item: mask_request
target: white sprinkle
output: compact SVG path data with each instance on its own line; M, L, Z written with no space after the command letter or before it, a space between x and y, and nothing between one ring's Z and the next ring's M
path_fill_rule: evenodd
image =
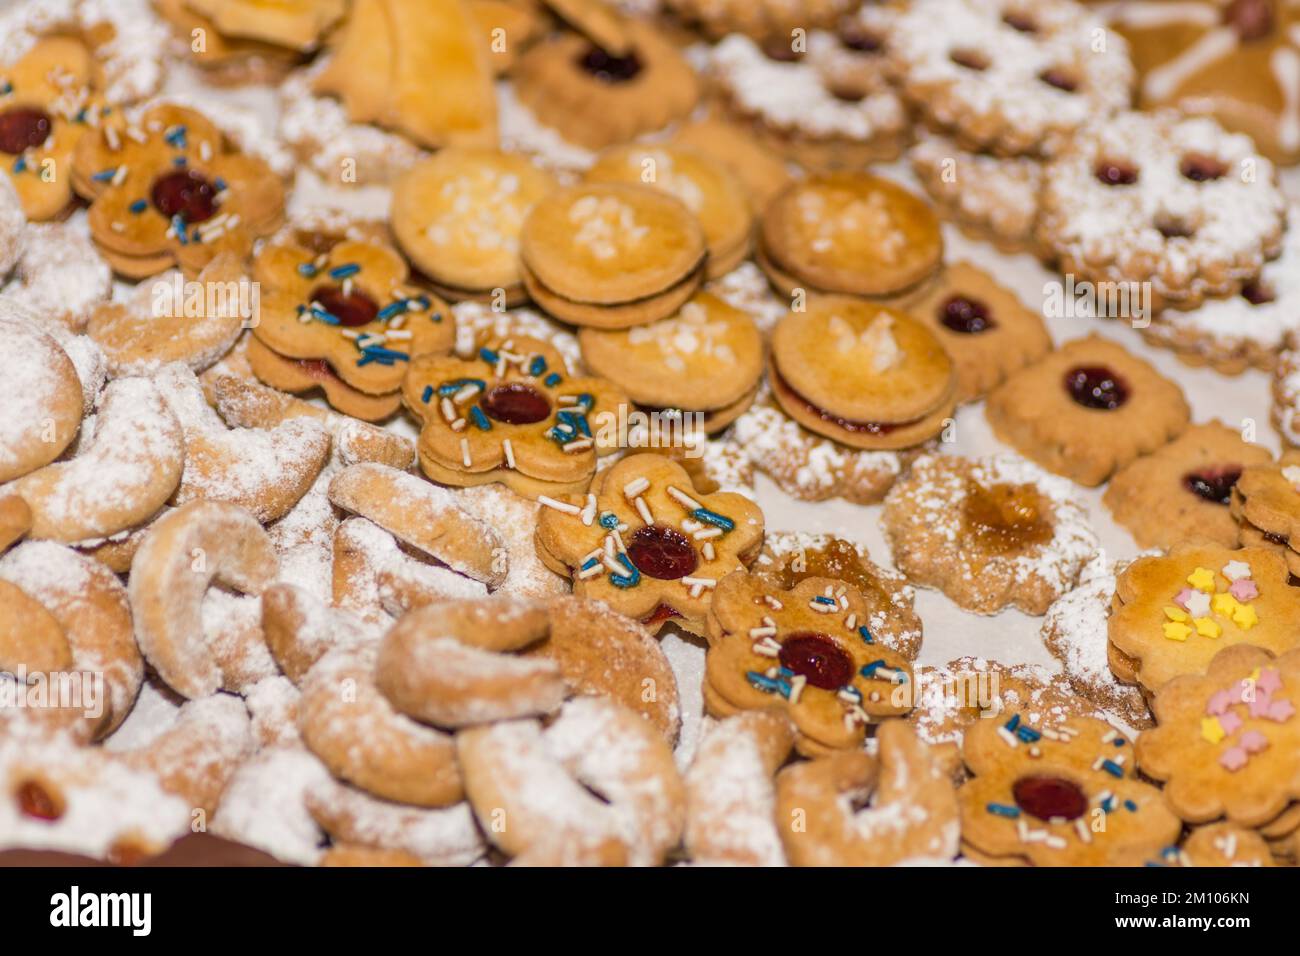
M802 675L797 675L790 680L791 689L787 698L792 705L797 703L807 682L806 676Z
M638 497L633 500L638 513L646 525L654 525L654 518L648 506L642 497Z
M440 400L440 409L445 419L450 422L456 421L459 416L457 411L453 405L450 399L445 396Z
M648 479L644 477L640 477L624 485L623 492L625 496L630 500L634 499L650 488L650 483Z
M682 491L671 485L666 488L668 494L681 504L689 511L697 510L703 507L701 504Z
M469 467L472 465L472 461L468 439L463 437L461 441L462 460L465 467Z
M711 542L705 542L702 548L702 552L706 561L712 562L717 557L713 546Z
M591 438L582 438L562 445L562 449L565 453L585 450L591 448L594 443Z
M692 536L694 540L700 541L707 540L718 537L722 535L722 529L712 525L711 527L694 532Z
M597 510L597 500L596 495L588 492L586 503L581 515L584 526L591 526L596 516Z
M512 443L510 439L503 439L502 444L502 448L507 466L512 469L516 468L515 458ZM584 521L588 525L590 522Z
M687 576L680 579L684 585L711 588L715 587L717 582L715 578L697 577L691 577Z
M568 503L543 495L539 495L538 502L545 506L564 513L576 516L580 514L580 509L578 506Z

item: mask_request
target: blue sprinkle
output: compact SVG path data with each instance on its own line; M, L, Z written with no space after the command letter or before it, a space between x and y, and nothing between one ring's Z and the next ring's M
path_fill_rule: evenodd
M312 262L305 262L298 265L297 270L300 275L306 278L313 278L317 275L318 271L317 267Z
M616 556L618 561L628 570L629 575L610 574L610 582L621 588L628 588L638 584L641 576L639 571L625 553L621 553Z
M866 644L873 644L874 640L867 626L863 625L858 628L858 633Z
M492 426L486 415L479 406L475 405L470 408L470 415L476 425L480 430L485 431L491 430Z
M202 236L199 227L195 226L190 233L190 240L197 243L202 241Z
M386 321L396 315L407 312L409 307L406 301L402 300L398 300L389 304L379 311L376 318L381 321Z
M788 698L790 691L790 684L776 679L767 677L762 673L751 671L746 674L747 679L756 689L769 693L778 693L782 696Z
M1137 812L1138 806L1135 801L1129 799L1124 802L1125 808L1131 812Z
M1042 737L1041 733L1026 725L1021 725L1015 732L1018 737L1023 741L1029 743L1037 742Z
M495 364L498 362L499 356L492 350L485 347L480 349L479 356L482 360L490 364Z
M1015 819L1019 817L1021 812L1016 806L991 802L986 805L987 812L1010 819Z
M434 388L430 385L426 385L421 394L421 401L426 404L430 401L434 393Z
M547 364L543 356L538 355L534 357L530 363L528 371L530 375L535 377L540 375L547 370Z
M435 323L440 323L443 321L443 317L440 312L436 312L430 315L431 321ZM426 301L426 308L427 306L427 299Z
M886 662L882 658L864 665L859 672L863 677L872 678L878 669L886 666Z
M187 245L186 232L186 224L182 215L176 214L171 221L172 228L181 244L182 245Z
M1005 729L1014 732L1020 723L1020 715L1017 713L1012 716L1004 725Z
M585 415L577 415L577 424L580 432L586 437L593 437L589 424Z
M139 199L132 203L128 207L130 212L137 215L143 212L147 209L148 205L147 201L143 199Z
M116 174L118 167L111 167L92 174L92 180L98 182L106 182L111 181Z
M1116 806L1116 800L1113 796L1109 796L1101 803L1101 807L1105 813L1112 813Z
M213 182L214 189L219 192L227 189L227 184L223 178L219 177L216 177Z
M5 81L0 87L0 95L8 95L12 92L14 88L11 82Z
M813 598L814 603L823 604L821 605L837 606L837 602L833 598L822 595L818 595Z
M187 130L184 125L178 125L171 128L164 133L164 140L175 148L185 148L186 144L186 136Z
M340 320L331 313L321 308L313 306L310 311L315 319L319 320L331 325L341 325Z
M561 381L561 377L558 373L552 372L546 376L546 377L543 381L547 387L555 387Z
M1102 763L1102 769L1114 776L1121 779L1125 775L1122 767L1110 760L1104 760Z
M348 263L333 268L329 270L329 274L330 278L338 280L350 277L359 273L361 268L358 264L352 263Z
M600 563L599 559L592 557L585 562L580 566L580 570L586 571L594 567Z
M27 164L26 157L20 155L13 164L13 171L20 173L27 169Z
M603 512L598 519L601 526L611 530L617 527L620 523L618 516L612 512Z
M710 510L705 508L699 508L692 511L692 516L697 520L712 524L720 528L726 533L734 529L735 525L733 520Z
M836 693L846 693L855 698L860 704L862 700L862 693L856 688L850 685L846 685Z
M173 159L173 165L178 166L178 167L187 165L187 161L186 157L182 156L178 156Z
M83 106L75 115L73 119L74 122L84 124L86 121L87 109Z
M374 355L376 359L381 361L385 359L390 360L384 364L391 364L392 361L408 361L409 357L408 353L378 346L366 346L362 348L365 353Z
M1112 744L1117 747L1121 747L1125 746L1127 742L1125 738L1117 735L1116 737L1112 739Z

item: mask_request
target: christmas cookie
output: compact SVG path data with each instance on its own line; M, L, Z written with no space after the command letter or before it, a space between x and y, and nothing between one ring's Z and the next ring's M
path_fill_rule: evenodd
M1058 150L1074 130L1090 119L1104 117L1129 105L1134 74L1123 39L1105 30L1097 16L1066 0L1020 0L1010 4L997 0L920 0L892 21L888 36L888 54L905 96L929 123L971 150L987 150L1002 155L1049 155Z
M1298 564L1293 555L1300 551L1300 456L1293 452L1285 452L1279 461L1250 465L1243 469L1232 491L1230 507L1239 525L1239 539L1242 544L1259 545L1278 551L1287 559L1288 567L1296 568Z
M937 217L921 199L894 183L863 172L818 174L793 183L767 206L761 222L758 260L776 288L788 294L796 288L865 296L888 296L914 287L933 273L942 258L943 246Z
M1136 748L1141 771L1164 783L1168 805L1185 820L1198 824L1224 817L1231 823L1251 827L1268 823L1300 795L1300 721L1295 704L1300 687L1300 654L1293 650L1276 658L1260 647L1240 645L1218 651L1203 674L1188 674L1169 681L1156 694L1153 705L1157 726L1142 733Z
M1097 549L1097 539L1087 522L1085 509L1069 484L1012 455L973 460L954 456L929 456L918 460L887 496L881 521L898 567L914 583L938 588L964 609L988 615L1010 605L1030 614L1043 615L1050 603L1074 585L1082 567Z
M185 0L187 8L212 22L218 32L227 37L254 40L305 52L317 47L323 35L344 16L347 7L345 0L247 0Z
M137 116L117 112L105 118L99 129L79 140L70 171L74 188L90 202L89 223L93 238L114 269L128 278L146 278L174 264L192 276L224 251L243 261L249 255L254 240L272 233L281 223L284 201L284 187L262 160L228 150L218 129L203 115L183 107L165 104L149 108Z
M939 434L955 410L955 377L951 361L934 334L919 321L898 310L843 296L827 296L811 299L805 312L791 312L779 323L773 334L770 363L770 379L775 399L790 417L807 429L852 447L873 450L893 450L917 445Z
M843 16L850 13L854 4L851 0L717 0L667 0L666 6L672 13L712 38L719 39L729 34L743 34L758 40L788 41L792 30L830 29Z
M1259 548L1228 549L1217 545L1179 545L1166 556L1139 557L1118 576L1114 610L1108 622L1109 641L1133 667L1135 682L1148 692L1157 691L1175 676L1203 673L1218 650L1236 644L1252 644L1274 653L1287 652L1300 641L1292 624L1300 610L1300 593L1288 587L1285 564L1274 552Z
M1273 373L1271 419L1285 446L1289 448L1300 448L1300 340L1293 334L1288 336L1285 347L1279 354L1277 364Z
M1051 340L1039 314L1027 308L1014 292L999 284L985 271L967 262L959 261L946 266L934 282L927 285L917 296L906 301L905 311L923 322L932 330L951 357L957 375L957 402L962 403L977 399L1024 366L1041 359L1051 348Z
M20 496L7 492L0 496L0 553L2 553L19 540L31 529L32 515L30 508Z
M1216 421L1189 427L1178 439L1116 471L1102 499L1118 523L1129 529L1139 547L1167 548L1179 542L1201 540L1232 548L1238 541L1238 525L1228 508L1236 483L1247 466L1271 463L1272 455L1263 447L1243 441L1238 431Z
M679 126L674 133L673 141L707 155L727 168L746 192L753 210L760 210L789 183L791 177L785 162L739 125L720 117L711 116Z
M1153 307L1165 303L1183 309L1196 308L1205 298L1233 295L1258 277L1266 261L1280 253L1287 204L1275 181L1275 170L1244 135L1227 133L1210 118L1188 118L1166 111L1155 114L1125 113L1088 124L1045 170L1037 235L1063 272L1091 282L1150 283Z
M807 756L860 747L869 724L905 713L912 708L913 671L906 657L876 642L869 626L869 608L859 592L849 584L827 578L806 578L789 591L778 588L741 571L719 581L708 617L709 650L706 662L705 702L708 713L722 718L743 710L776 710L785 712L797 727L796 747Z
M1258 832L1229 823L1214 823L1206 826L1192 828L1182 845L1171 845L1150 856L1136 855L1133 865L1165 867L1271 867L1276 865L1268 843Z
M762 543L763 514L749 499L732 492L699 493L682 465L660 455L635 454L596 475L588 493L540 499L545 508L538 519L537 548L542 560L554 570L572 577L576 596L599 600L656 630L670 620L691 632L702 633L715 586L729 573L752 564Z
M153 5L174 35L172 48L201 71L202 77L214 86L220 87L278 83L296 66L301 63L304 56L291 48L253 39L223 35L209 18L200 15L192 9L187 0L153 0Z
M673 409L686 413L686 424L698 423L706 433L716 433L737 419L753 401L763 369L763 341L751 317L711 294L700 291L672 317L626 330L581 329L578 336L585 366L624 389L632 400L649 411Z
M19 195L10 181L6 178L0 177L0 286L4 283L16 264L21 262L26 244L27 220Z
M450 148L404 172L393 188L392 227L398 242L417 268L432 280L439 292L454 300L469 298L488 301L501 294L508 305L516 305L525 298L518 262L520 234L525 217L534 204L558 185L553 177L516 153Z
M434 481L459 486L499 482L528 497L584 490L595 470L597 457L614 449L602 427L628 401L619 389L605 379L572 377L559 353L544 341L520 336L485 344L472 360L427 355L414 359L403 383L403 404L423 422L418 449L421 468Z
M1114 865L1134 853L1153 853L1176 840L1182 827L1156 788L1137 779L1136 762L1129 741L1109 724L1092 718L1076 717L1033 726L1018 712L976 722L966 733L961 754L973 777L957 791L963 840L981 855L1000 860L1026 860L1037 866Z
M985 413L996 436L1047 469L1090 487L1101 484L1117 469L1177 437L1186 427L1190 412L1180 388L1119 345L1095 335L1066 343L1040 361L1014 374L989 395Z
M643 184L662 190L680 200L697 219L704 234L707 253L706 278L716 278L727 273L749 256L753 221L750 205L742 187L726 167L704 154L680 145L667 144L655 146L617 146L601 154L585 176L585 182Z
M950 778L937 761L931 749L902 721L888 721L880 727L878 758L862 753L843 753L789 767L777 776L776 820L789 861L796 866L881 866L945 864L958 854L960 829L957 802ZM871 793L869 805L861 795Z
M0 482L6 482L50 463L64 451L76 436L82 417L84 398L76 368L67 353L53 338L28 321L22 314L7 309L0 313L0 364L6 371L0 382L0 403L6 410L0 429Z
M601 328L620 328L652 322L672 314L688 300L702 278L706 254L705 236L697 220L681 201L660 190L643 185L591 183L556 191L535 204L524 222L520 243L522 275L530 296L549 313L568 323Z

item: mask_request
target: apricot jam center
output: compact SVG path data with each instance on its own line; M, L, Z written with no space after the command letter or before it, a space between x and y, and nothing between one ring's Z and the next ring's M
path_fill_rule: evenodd
M966 534L985 550L995 554L1008 554L1046 543L1053 535L1052 524L1045 519L1042 497L1032 485L1017 485L1001 484L985 486L972 481L968 483L967 492L962 505L962 516Z

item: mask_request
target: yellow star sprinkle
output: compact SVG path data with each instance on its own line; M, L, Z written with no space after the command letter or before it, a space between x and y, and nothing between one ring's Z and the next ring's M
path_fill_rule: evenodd
M1196 589L1209 593L1213 593L1215 589L1215 575L1212 570L1202 567L1197 567L1186 579L1187 583Z
M1235 624L1243 630L1248 630L1258 623L1258 616L1253 606L1248 604L1238 604L1232 614L1232 619Z
M1212 610L1217 614L1229 618L1233 617L1236 609L1239 605L1236 599L1230 593L1225 592L1214 595L1211 601Z
M1179 622L1186 622L1189 616L1185 611L1175 606L1166 606L1163 610L1164 614L1170 621Z
M1205 717L1201 719L1201 737L1213 744L1219 743L1225 736L1224 730L1216 717Z
M1195 619L1194 623L1197 634L1209 638L1216 639L1220 637L1222 633L1222 628L1217 622L1209 617Z
M1185 641L1192 632L1191 628L1185 624L1176 622L1166 622L1163 626L1164 636L1168 639L1178 641Z

